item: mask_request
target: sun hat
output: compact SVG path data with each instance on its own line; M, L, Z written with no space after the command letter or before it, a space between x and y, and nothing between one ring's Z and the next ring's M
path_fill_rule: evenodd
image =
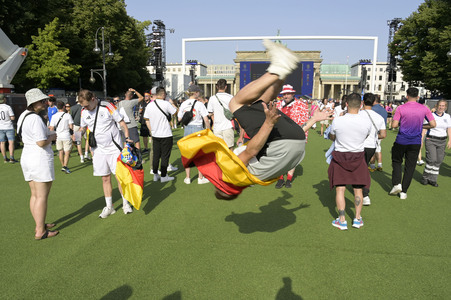
M296 91L294 90L292 85L287 84L285 85L284 85L282 90L281 93L282 94L291 93L295 93Z
M25 93L25 96L27 100L27 107L36 102L49 98L49 96L44 94L40 89L36 88L32 88Z

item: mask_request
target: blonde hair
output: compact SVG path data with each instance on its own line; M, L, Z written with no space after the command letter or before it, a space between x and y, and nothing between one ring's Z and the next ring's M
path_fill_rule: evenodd
M436 103L435 108L437 110L440 103L440 102L444 102L445 104L445 112L448 108L448 104L447 100L443 99L441 99Z

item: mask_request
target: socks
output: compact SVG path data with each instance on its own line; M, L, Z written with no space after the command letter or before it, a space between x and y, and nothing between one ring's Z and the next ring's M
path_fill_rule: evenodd
M378 167L382 167L382 163L378 163Z
M112 197L105 197L106 205L108 208L113 208Z
M129 205L128 201L126 200L128 199L124 199L126 198L122 195L121 194L123 201L123 206Z
M293 175L288 174L287 176L287 180L292 181Z
M279 178L279 179L284 180L284 175L281 175Z

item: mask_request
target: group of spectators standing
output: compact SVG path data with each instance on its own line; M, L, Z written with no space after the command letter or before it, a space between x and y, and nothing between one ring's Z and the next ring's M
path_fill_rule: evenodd
M198 86L193 84L187 90L187 98L179 107L168 99L164 87L156 87L143 95L131 88L126 92L124 100L114 99L112 103L98 100L94 93L84 89L79 92L76 105L72 106L61 101L56 101L35 88L26 92L27 108L19 117L17 130L25 146L20 160L25 180L30 184L30 209L36 224L35 239L43 239L57 235L58 231L49 230L56 224L45 224L47 201L54 177L52 142L56 144L63 171L69 174L68 163L73 142L75 143L82 163L92 153L93 175L101 177L106 205L98 217L105 218L116 212L113 207L111 174L115 174L117 157L120 153L119 145L132 142L140 150L140 136L142 136L144 147L142 152L148 152L148 144L152 138L152 167L153 181L167 182L175 179L167 174L178 169L169 163L173 142L172 130L188 111L193 111L193 117L184 127L184 136L206 129L212 128L215 135L221 138L231 150L235 142L234 122L226 116L232 96L226 92L227 82L221 78L216 85L217 93L206 100ZM354 192L355 217L352 226L358 228L364 226L361 214L362 206L372 204L369 197L370 177L369 171L382 170L381 140L386 137L386 125L390 117L389 108L382 106L379 97L369 93L365 94L362 103L360 95L355 93L344 97L339 105L333 107L329 101L309 106L307 101L295 98L296 91L288 84L281 89L282 98L274 104L277 108L302 128L316 111L334 111L334 118L326 134L334 143L328 174L331 188L335 187L338 216L331 224L343 230L347 228L344 193L346 185L352 185ZM451 133L451 117L446 113L447 101L438 101L434 114L425 106L418 103L418 89L410 87L407 91L407 102L394 111L389 128L400 128L392 150L392 187L390 194L406 199L420 149L423 129L425 133L426 163L421 183L436 186L440 165L443 160L446 146L451 148L451 140L446 141ZM0 138L2 154L5 162L14 162L14 129L11 123L14 118L11 108L4 103L4 97L0 96ZM275 188L292 188L294 168L278 178ZM96 143L88 146L89 136L86 137L85 155L82 150L81 139L87 132L95 137ZM124 215L133 211L127 200L122 195ZM185 184L191 184L191 168L185 168ZM199 172L198 183L203 184L210 182ZM5 141L9 141L10 159L6 157ZM46 108L48 121L40 117ZM402 175L403 159L405 167ZM117 185L122 196L121 186ZM305 133L306 141L308 134L307 129Z

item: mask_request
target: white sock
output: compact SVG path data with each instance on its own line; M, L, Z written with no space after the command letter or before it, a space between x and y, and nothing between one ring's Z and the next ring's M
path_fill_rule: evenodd
M86 156L88 156L88 152L86 150L85 155Z
M382 167L382 163L378 163L378 167Z
M128 201L126 200L128 199L124 199L126 198L122 195L123 202L123 206L129 205Z
M106 205L108 208L113 208L112 197L105 197Z

